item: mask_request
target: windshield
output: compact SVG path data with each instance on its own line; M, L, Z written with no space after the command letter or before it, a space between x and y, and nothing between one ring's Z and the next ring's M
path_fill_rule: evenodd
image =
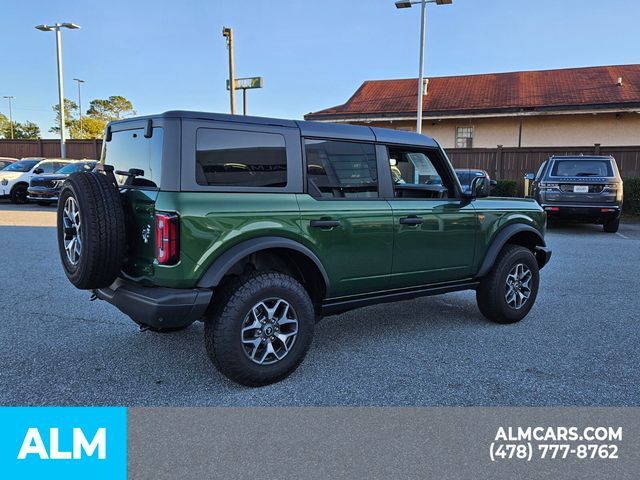
M551 175L555 177L614 177L610 160L577 160L556 160L552 170Z
M76 162L78 163L73 163L65 166L56 171L56 173L63 174L69 174L77 172L88 172L92 170L95 166L97 162Z
M31 170L40 160L22 160L11 164L4 169L3 171L23 172L27 172Z

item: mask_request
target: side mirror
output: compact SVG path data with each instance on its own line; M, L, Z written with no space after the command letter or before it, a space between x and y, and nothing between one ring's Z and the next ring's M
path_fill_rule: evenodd
M40 167L38 168L36 168L33 173L36 174L40 174L44 173L44 169Z
M483 176L479 176L472 179L468 192L467 190L463 195L465 199L472 200L476 198L488 196L485 185L487 179Z
M490 186L492 187L496 187L498 183L496 180L490 180Z
M531 181L535 179L535 174L530 172L526 174L525 174L524 178L527 180Z

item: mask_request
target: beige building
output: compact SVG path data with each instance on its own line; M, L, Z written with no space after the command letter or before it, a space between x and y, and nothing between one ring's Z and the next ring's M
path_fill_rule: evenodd
M433 78L428 80L423 103L423 132L435 138L446 148L466 148L525 147L586 146L597 144L604 146L621 146L640 145L640 65L599 67ZM362 124L415 131L416 117L417 79L366 81L345 104L305 115L308 120Z

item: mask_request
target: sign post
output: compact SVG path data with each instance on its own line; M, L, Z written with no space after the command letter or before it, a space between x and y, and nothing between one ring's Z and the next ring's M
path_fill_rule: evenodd
M247 116L247 90L252 89L263 88L263 77L249 77L247 78L241 78L235 79L234 84L234 90L241 89L243 92L243 115ZM231 90L231 84L229 80L227 80L227 90Z

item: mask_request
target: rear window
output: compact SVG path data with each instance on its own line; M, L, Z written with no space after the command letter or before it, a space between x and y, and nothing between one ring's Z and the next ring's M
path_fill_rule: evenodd
M279 134L256 132L200 128L197 133L196 168L196 180L199 185L212 186L267 187L287 187L287 162L285 142L284 136Z
M558 177L613 177L613 171L610 160L576 160L555 160L551 173L551 176Z
M113 131L111 141L104 143L102 163L113 166L115 171L127 172L131 169L143 170L143 175L136 177L130 182L130 186L159 188L160 181L162 157L163 131L162 127L154 127L151 138L144 138L144 128L119 131ZM123 185L129 177L115 173L118 184Z

